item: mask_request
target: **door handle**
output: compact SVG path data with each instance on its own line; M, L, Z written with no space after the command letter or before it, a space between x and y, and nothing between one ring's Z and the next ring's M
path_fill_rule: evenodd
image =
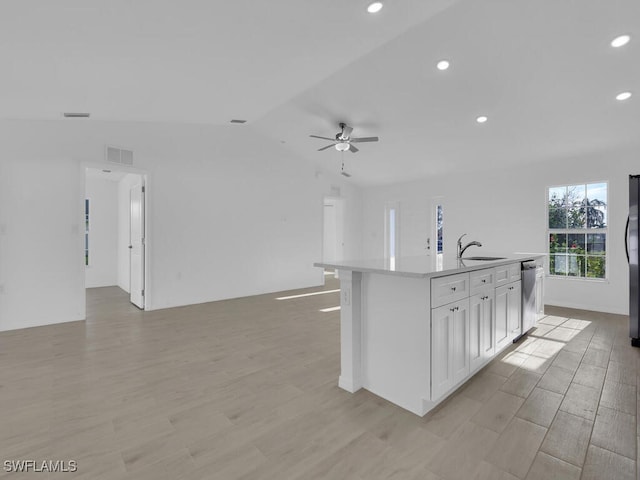
M627 218L625 230L625 247L626 257L629 264L630 259L629 254L628 238L629 228L629 224L630 220L629 215Z
M132 249L133 247L134 246L130 245L129 244L128 249Z

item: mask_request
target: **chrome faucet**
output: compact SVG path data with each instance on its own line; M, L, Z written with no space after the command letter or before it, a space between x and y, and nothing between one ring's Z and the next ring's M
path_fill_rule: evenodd
M480 242L476 241L472 241L467 244L463 247L461 241L463 237L467 235L468 234L462 234L457 241L457 258L461 259L463 254L466 250L468 248L471 246L476 246L481 247L482 245Z

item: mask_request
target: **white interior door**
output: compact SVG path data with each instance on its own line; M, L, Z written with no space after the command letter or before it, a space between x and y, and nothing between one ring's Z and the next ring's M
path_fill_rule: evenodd
M144 189L143 185L139 184L133 186L130 190L130 241L129 245L130 259L130 301L139 308L144 309L144 298L145 278L144 273L145 241L144 234L145 230L144 225Z
M324 207L324 229L323 252L323 262L330 263L337 261L337 229L336 206L332 203L325 202Z

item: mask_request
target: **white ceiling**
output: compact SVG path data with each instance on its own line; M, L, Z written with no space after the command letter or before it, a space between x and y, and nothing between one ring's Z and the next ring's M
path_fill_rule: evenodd
M60 119L63 111L92 112L92 120L173 122L221 125L236 117L245 120L246 136L259 135L281 142L302 160L339 172L341 154L332 149L316 152L324 143L307 135L334 136L342 120L354 126L354 136L380 135L380 143L362 144L360 153L343 155L354 182L363 185L388 183L437 174L472 170L640 145L640 0L388 0L382 12L376 16L365 13L366 1L221 0L110 0L4 0L0 17L0 114L4 118ZM608 43L619 33L632 34L631 43L615 50ZM617 102L614 95L626 89L637 94L626 102ZM447 72L437 71L434 64L443 57L452 61ZM474 118L481 113L490 116L487 124L477 125Z

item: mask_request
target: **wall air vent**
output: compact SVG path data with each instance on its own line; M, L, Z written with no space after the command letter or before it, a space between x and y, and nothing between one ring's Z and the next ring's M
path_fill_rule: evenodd
M64 112L63 115L66 118L88 118L90 117L90 113L70 112Z
M106 160L109 162L123 165L132 166L133 164L133 151L113 146L106 145Z

